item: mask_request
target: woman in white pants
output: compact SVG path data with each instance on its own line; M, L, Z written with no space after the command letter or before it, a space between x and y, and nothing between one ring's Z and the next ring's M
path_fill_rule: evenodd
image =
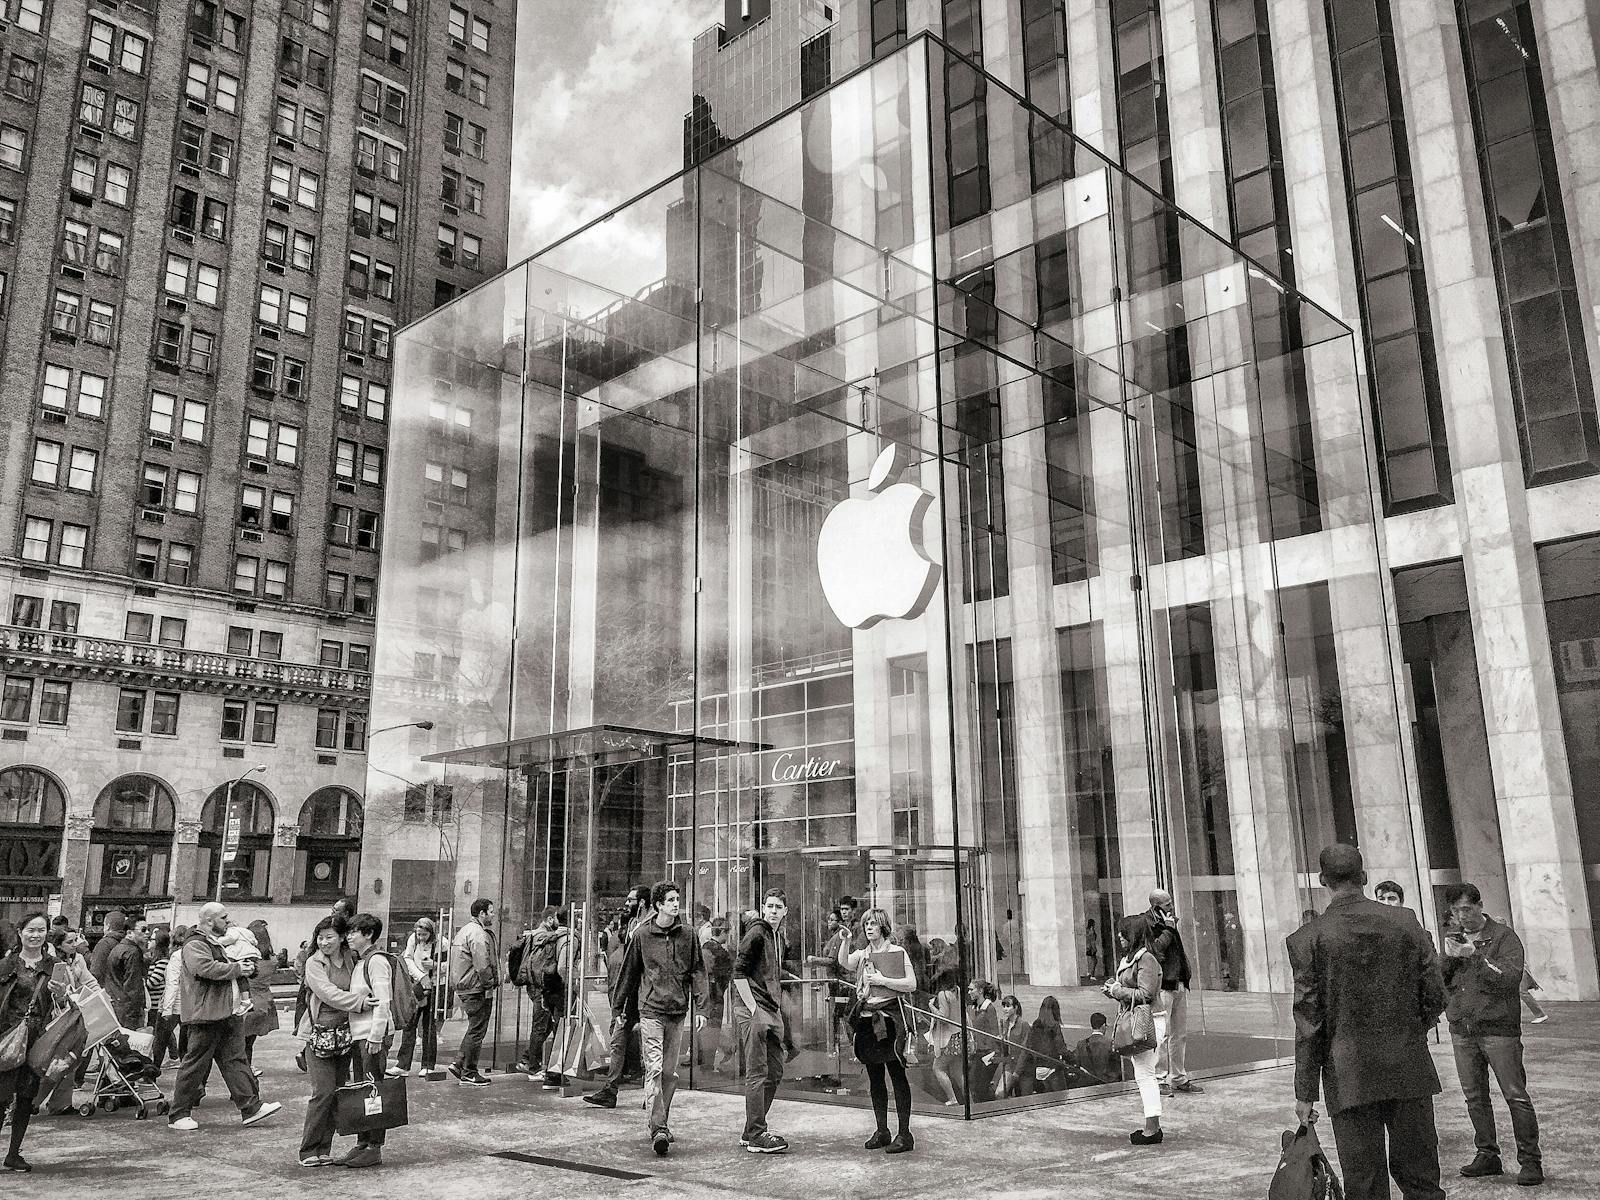
M1117 926L1117 939L1122 956L1113 975L1103 986L1103 992L1123 1005L1145 1004L1150 1006L1154 1018L1157 1047L1129 1056L1143 1106L1144 1127L1129 1134L1129 1141L1135 1145L1154 1145L1165 1140L1161 1126L1162 1104L1157 1068L1160 1042L1165 1039L1167 1018L1161 1003L1162 970L1159 961L1150 949L1151 931L1147 917L1141 914L1124 918Z

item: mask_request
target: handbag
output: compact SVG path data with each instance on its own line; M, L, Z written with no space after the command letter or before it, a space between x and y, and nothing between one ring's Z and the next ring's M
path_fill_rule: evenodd
M82 1016L77 1009L69 1006L66 1010L57 1015L34 1042L29 1052L28 1060L30 1068L47 1083L53 1084L75 1068L85 1052L86 1038Z
M30 1039L27 1019L25 1018L0 1038L0 1073L11 1072L27 1063Z
M348 1025L331 1027L318 1024L313 1021L306 1047L316 1057L326 1059L335 1059L349 1054L352 1044L351 1032Z
M1268 1200L1343 1200L1343 1191L1339 1180L1321 1147L1313 1127L1302 1125L1296 1130L1282 1132L1282 1155L1269 1187Z
M387 1077L375 1080L364 1075L358 1079L352 1079L337 1089L335 1100L334 1125L338 1135L349 1135L399 1128L408 1125L408 1105L405 1077ZM353 1068L358 1056L352 1056Z
M1149 1004L1127 1004L1119 1010L1114 1023L1111 1040L1112 1050L1125 1058L1156 1049L1158 1042L1153 1014Z

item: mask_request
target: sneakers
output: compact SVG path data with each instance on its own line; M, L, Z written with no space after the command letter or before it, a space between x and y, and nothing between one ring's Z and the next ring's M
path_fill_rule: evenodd
M520 1060L511 1066L510 1073L517 1074L531 1075L536 1073L537 1068L531 1066L527 1060Z
M1129 1136L1130 1143L1137 1146L1162 1144L1164 1138L1164 1130L1157 1130L1154 1134L1150 1134L1141 1129L1133 1131Z
M351 1169L357 1169L381 1166L382 1162L381 1151L377 1146L359 1146L344 1157L338 1164Z
M1167 1082L1163 1082L1159 1084L1160 1090L1160 1094L1164 1097L1172 1097L1174 1094L1173 1086Z
M327 1153L322 1155L313 1155L304 1157L299 1160L299 1165L304 1168L313 1168L331 1166L335 1165L337 1160Z
M1203 1093L1205 1089L1198 1083L1192 1080L1185 1080L1174 1085L1173 1090L1180 1093L1195 1094L1199 1094Z
M192 1132L199 1129L199 1125L192 1117L184 1116L169 1121L169 1130L184 1132Z
M545 1090L557 1090L564 1086L564 1080L562 1076L545 1073L540 1080L542 1089Z
M403 1068L395 1066L387 1069L386 1076L390 1078L409 1078L412 1073L410 1068Z
M898 1134L888 1146L886 1153L891 1154L897 1154L909 1152L914 1149L915 1142L913 1136L908 1132Z
M7 1171L19 1173L30 1173L32 1169L31 1165L18 1153L8 1154L0 1165Z
M242 1125L250 1126L268 1119L279 1111L282 1106L277 1102L258 1103L254 1110L246 1111L242 1116Z
M1544 1183L1544 1175L1541 1164L1522 1164L1515 1181L1521 1186L1538 1186Z
M1470 1163L1459 1168L1459 1174L1464 1177L1473 1178L1503 1175L1502 1161L1496 1156L1480 1151Z
M615 1109L617 1101L617 1092L609 1087L602 1087L599 1091L587 1094L582 1097L584 1103L598 1108Z
M264 1073L262 1068L252 1068L254 1077L258 1079L262 1078Z
M488 1087L491 1081L479 1072L475 1070L470 1072L456 1072L459 1084L464 1086L479 1087Z
M664 1127L655 1131L652 1136L652 1147L656 1155L663 1157L668 1155L670 1147L670 1135Z
M458 1062L451 1064L447 1069L449 1073L454 1076L459 1080L465 1079L462 1063Z
M1540 1024L1548 1021L1550 1018L1548 1012L1543 1012L1529 1019L1531 1024Z
M768 1154L773 1153L781 1153L787 1151L788 1145L785 1139L769 1132L764 1132L747 1139L741 1139L741 1143L748 1152Z

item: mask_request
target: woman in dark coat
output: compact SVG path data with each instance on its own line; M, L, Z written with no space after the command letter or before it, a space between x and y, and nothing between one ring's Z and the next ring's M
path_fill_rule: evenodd
M1028 1028L1024 1042L1029 1052L1023 1058L1021 1075L1025 1078L1023 1095L1066 1090L1075 1059L1063 1032L1059 1001L1052 995L1047 995L1041 1002L1038 1015Z
M47 942L49 925L47 916L36 912L25 917L18 927L20 943L0 960L0 1041L22 1024L28 1025L30 1042L43 1031L51 1011L49 980L58 960ZM0 1121L9 1107L13 1108L8 1152L1 1165L8 1171L27 1172L32 1169L20 1152L31 1118L40 1080L25 1062L20 1066L0 1073Z
M265 921L259 919L248 924L248 929L255 940L261 966L249 981L251 1009L244 1022L247 1056L253 1067L253 1050L256 1039L279 1029L280 1019L271 993L270 980L272 973L271 963L275 962L273 945ZM260 1069L254 1069L257 1076L261 1074Z

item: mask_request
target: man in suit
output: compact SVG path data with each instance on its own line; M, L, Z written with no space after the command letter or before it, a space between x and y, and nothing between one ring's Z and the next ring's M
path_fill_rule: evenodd
M1349 1200L1385 1200L1390 1195L1385 1172L1394 1178L1405 1200L1444 1200L1432 1098L1442 1090L1426 1041L1446 1005L1439 961L1427 934L1410 913L1363 897L1366 876L1360 851L1349 844L1324 847L1319 859L1321 883L1332 895L1324 913L1288 936L1287 947L1295 984L1296 1066L1296 1116L1303 1125L1316 1121L1319 1092L1324 1092Z

